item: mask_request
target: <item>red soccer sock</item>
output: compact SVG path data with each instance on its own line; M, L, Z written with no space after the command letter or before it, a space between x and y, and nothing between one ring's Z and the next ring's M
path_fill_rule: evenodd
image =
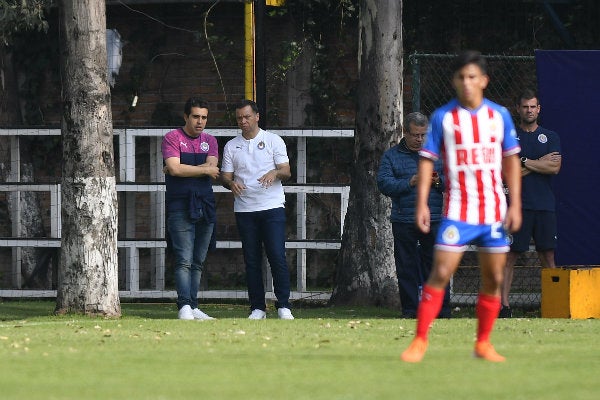
M479 293L478 300L476 307L476 314L478 319L477 338L477 342L488 341L496 319L497 319L501 306L500 296L495 296Z
M445 289L439 289L431 287L426 284L423 287L422 298L417 311L417 325L416 336L422 339L427 340L429 328L441 309L445 292Z

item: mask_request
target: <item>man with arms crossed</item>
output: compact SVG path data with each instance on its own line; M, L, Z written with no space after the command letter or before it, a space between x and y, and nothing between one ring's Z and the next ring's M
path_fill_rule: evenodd
M523 223L521 229L514 233L510 251L508 255L504 273L504 282L502 288L502 306L499 317L504 318L512 318L512 312L509 301L509 294L513 279L514 266L518 256L529 249L529 240L533 237L537 253L543 268L555 268L554 251L557 240L557 227L555 209L555 197L551 187L552 177L560 172L561 164L561 150L559 136L554 132L539 126L537 122L540 110L540 106L536 93L529 89L521 93L516 106L520 121L517 131L521 149L520 156L522 176L522 195ZM509 191L510 200L514 197Z
M214 319L198 309L198 294L203 266L209 247L214 246L214 228L216 221L215 203L211 178L215 179L219 176L218 161L218 146L215 137L204 132L208 114L208 103L201 98L190 97L184 105L184 115L185 125L166 134L162 143L162 150L165 167L167 224L175 260L175 279L177 294L178 318L185 320L205 320Z

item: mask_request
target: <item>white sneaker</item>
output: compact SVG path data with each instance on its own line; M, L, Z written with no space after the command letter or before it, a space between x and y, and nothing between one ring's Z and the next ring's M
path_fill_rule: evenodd
M291 312L290 309L283 307L278 309L278 315L279 319L288 320L292 320L295 318L294 317Z
M191 308L189 305L185 305L179 310L178 314L178 318L184 320L193 320L194 316Z
M255 320L267 319L266 318L266 312L262 310L258 309L254 309L249 316L248 319Z
M194 319L199 320L213 320L216 318L211 317L199 309L197 308L191 310Z

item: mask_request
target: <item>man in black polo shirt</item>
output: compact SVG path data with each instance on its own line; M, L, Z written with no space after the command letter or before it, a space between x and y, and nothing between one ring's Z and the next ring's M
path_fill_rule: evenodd
M551 187L552 177L560 172L561 164L561 150L559 136L554 132L539 126L537 122L540 110L540 106L536 93L532 90L525 90L519 98L516 106L520 121L516 129L521 148L520 152L522 171L522 206L523 222L520 230L513 234L513 242L507 257L501 296L502 306L499 317L504 318L512 317L512 311L509 302L509 294L513 277L514 265L519 255L528 250L532 236L542 267L555 268L554 251L557 240L557 229L555 209L555 197Z

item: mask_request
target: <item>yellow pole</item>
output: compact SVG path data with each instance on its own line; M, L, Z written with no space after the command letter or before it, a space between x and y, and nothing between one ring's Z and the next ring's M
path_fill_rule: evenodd
M255 55L254 51L255 45L254 7L254 4L252 0L247 0L245 4L245 16L244 20L245 28L245 55L244 60L245 68L245 98L255 101L256 100L255 96L256 92L255 87Z

